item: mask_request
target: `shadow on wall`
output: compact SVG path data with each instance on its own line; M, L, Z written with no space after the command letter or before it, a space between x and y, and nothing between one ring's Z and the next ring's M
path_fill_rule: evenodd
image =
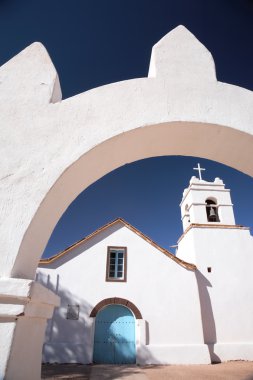
M42 362L47 363L77 363L88 364L93 362L93 347L95 319L89 317L94 305L90 305L87 301L79 298L67 289L61 287L59 275L53 278L41 272L37 274L36 280L49 289L56 293L61 299L61 306L55 309L52 319L48 321L43 350ZM198 269L195 273L197 282L200 302L201 313L204 343L208 345L210 357L212 363L217 363L221 362L219 356L215 354L214 348L217 341L216 334L216 327L210 298L208 290L212 285ZM146 321L146 343L137 348L138 364L142 365L147 364L154 364L158 365L163 363L153 356L149 349L149 326ZM84 289L84 293L88 291L88 289Z
M164 364L159 360L150 352L149 347L148 345L144 345L142 344L139 349L138 356L138 365L143 366L147 366L153 365L155 366Z
M54 279L51 279L50 276L39 272L36 277L36 280L49 289L58 295L61 299L60 307L55 308L52 319L48 321L43 349L42 362L49 363L91 363L92 359L93 335L93 319L87 317L92 309L91 305L82 299L80 299L68 290L61 287L59 275Z
M195 272L198 288L200 303L202 323L203 333L204 339L204 343L208 345L209 352L210 356L211 363L220 363L221 361L218 355L215 354L214 349L215 344L217 341L216 333L216 329L214 317L212 307L210 296L208 291L208 287L212 287L211 283L207 279L198 269Z
M36 278L37 281L58 295L61 299L60 307L55 309L52 319L48 321L43 348L42 363L44 363L42 367L42 375L47 377L70 373L76 376L80 373L83 376L89 376L91 366L82 364L90 364L93 360L93 346L95 322L95 318L90 318L89 316L94 306L84 300L79 298L67 289L61 287L59 275L56 278L38 271ZM146 341L147 345L141 345L141 347L137 347L139 361L139 365L152 363L161 364L149 351L149 329L146 324ZM114 369L103 375L99 375L101 379L116 379L119 375L119 370ZM134 367L127 369L122 366L122 376L124 376L136 373ZM67 363L77 363L75 366ZM88 291L88 289L84 289L84 293Z

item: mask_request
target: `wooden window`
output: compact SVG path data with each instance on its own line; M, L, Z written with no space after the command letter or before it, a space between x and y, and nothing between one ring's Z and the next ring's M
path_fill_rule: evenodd
M127 264L127 248L125 247L108 247L107 258L106 278L106 282L107 281L126 282Z

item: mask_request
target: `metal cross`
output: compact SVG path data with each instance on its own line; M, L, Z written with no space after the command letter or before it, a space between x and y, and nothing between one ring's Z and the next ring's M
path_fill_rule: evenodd
M200 167L200 165L198 162L198 167L197 168L193 168L193 170L197 170L199 173L199 179L202 180L201 171L205 171L206 169Z

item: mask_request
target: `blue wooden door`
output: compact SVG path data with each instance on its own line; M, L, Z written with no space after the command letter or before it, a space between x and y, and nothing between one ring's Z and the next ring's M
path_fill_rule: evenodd
M135 319L129 309L120 305L108 305L97 314L95 324L94 349L93 362L96 363L125 364L132 364L136 363L135 331Z

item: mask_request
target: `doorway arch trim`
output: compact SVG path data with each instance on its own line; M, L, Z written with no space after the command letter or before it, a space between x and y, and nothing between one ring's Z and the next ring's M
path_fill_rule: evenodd
M96 317L96 316L101 309L108 305L115 304L125 306L131 310L134 315L136 319L143 319L140 311L132 302L128 300L123 298L114 297L112 298L107 298L99 302L92 310L90 314L90 317Z

